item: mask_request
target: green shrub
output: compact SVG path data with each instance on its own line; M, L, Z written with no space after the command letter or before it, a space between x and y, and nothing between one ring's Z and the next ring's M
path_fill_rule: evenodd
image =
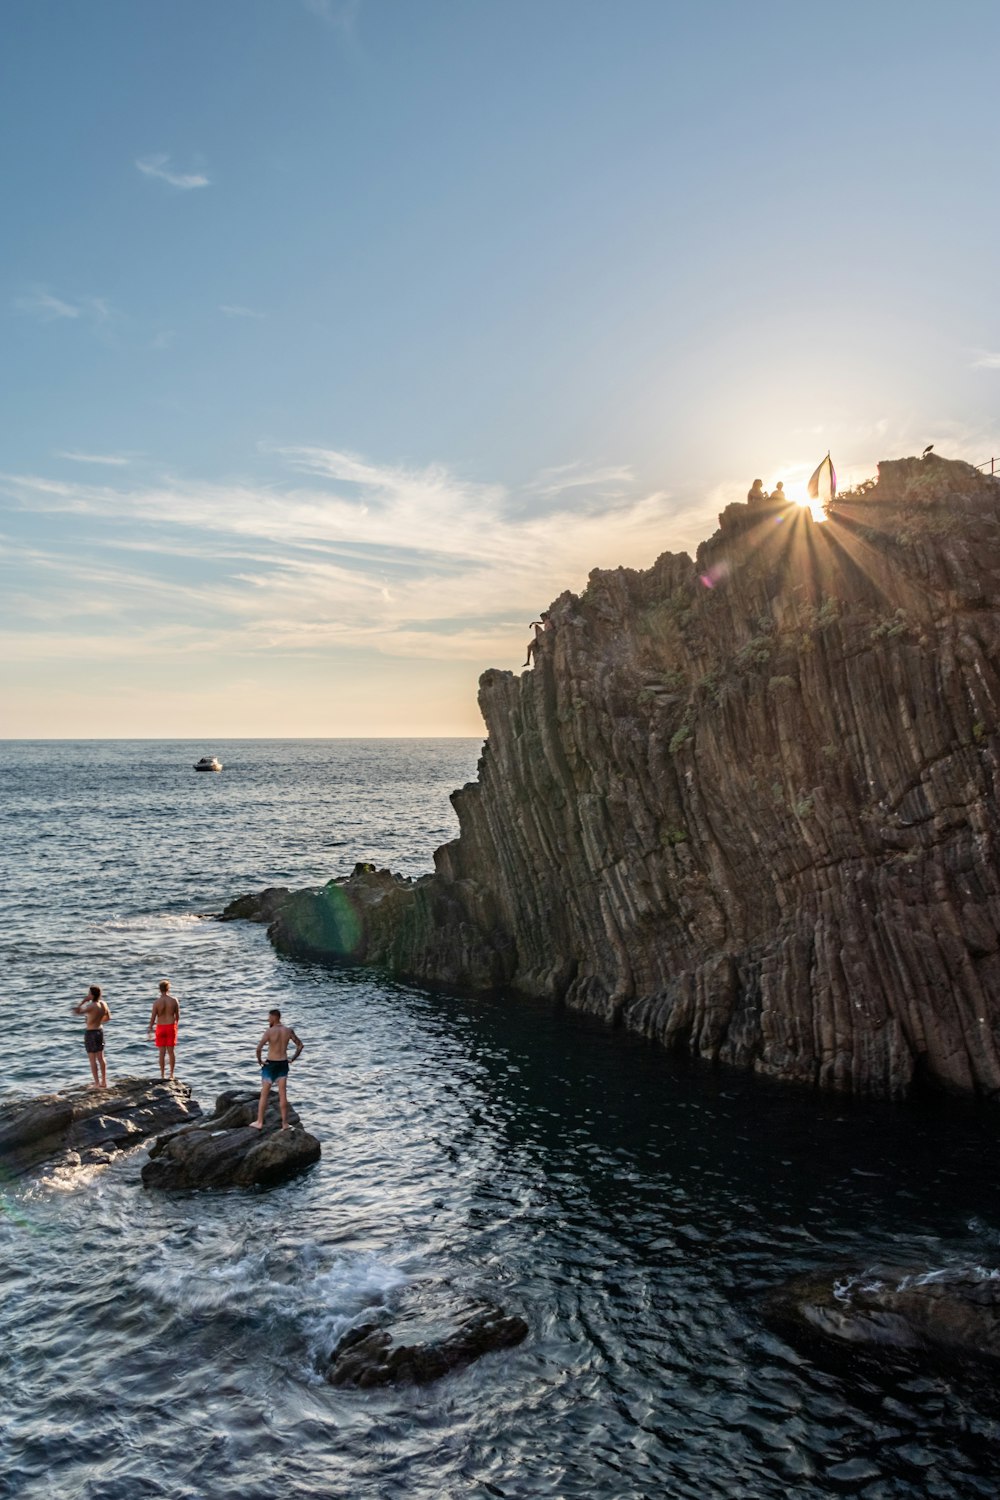
M692 737L693 733L690 723L684 721L671 738L668 747L669 754L674 757Z

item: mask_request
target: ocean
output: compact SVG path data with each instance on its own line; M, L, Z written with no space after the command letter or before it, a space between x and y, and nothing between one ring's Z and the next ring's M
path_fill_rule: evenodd
M304 1176L271 1190L153 1195L140 1187L141 1149L107 1166L3 1180L1 1342L4 1360L0 1493L30 1500L247 1500L585 1497L589 1500L776 1500L846 1495L964 1500L996 1494L998 1399L977 1372L900 1355L872 1357L790 1344L768 1324L767 1293L797 1273L882 1262L924 1268L1000 1265L995 1122L952 1108L919 1111L825 1097L673 1058L636 1038L513 996L471 1001L401 985L379 974L296 963L275 956L261 927L211 920L233 896L269 885L318 883L366 859L410 875L430 869L433 849L458 831L447 794L475 775L478 740L277 741L8 742L0 745L0 842L4 851L4 1048L0 1100L88 1080L80 1023L69 1011L92 981L103 985L114 1017L107 1029L109 1077L154 1074L156 1057L144 1034L158 979L168 977L183 1006L177 1070L206 1107L223 1088L257 1084L254 1050L270 1006L278 1005L306 1043L289 1096L323 1144L323 1160ZM427 1387L361 1393L329 1386L323 1365L341 1334L416 1288L427 1298L485 1298L527 1319L529 1339ZM221 757L221 775L195 775L192 762L207 752Z

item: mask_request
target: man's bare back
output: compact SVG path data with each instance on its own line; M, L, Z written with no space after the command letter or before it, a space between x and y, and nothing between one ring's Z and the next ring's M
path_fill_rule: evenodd
M154 1038L159 1054L159 1067L161 1079L166 1077L166 1066L169 1062L169 1077L173 1081L175 1070L175 1053L180 1015L179 1001L170 991L170 980L162 980L159 984L159 993L152 1006L148 1028L148 1035Z
M73 1014L85 1016L85 1048L90 1065L94 1084L100 1087L106 1087L107 1080L104 1047L103 1024L111 1019L111 1011L104 999L101 986L91 985L86 996L77 1006L71 1008Z
M169 993L159 995L153 1004L150 1025L154 1026L158 1024L173 1024L179 1019L179 1004L177 998Z
M104 1001L102 1000L83 1005L83 1009L76 1007L76 1014L83 1014L85 1018L86 1030L100 1030L105 1021L110 1019L110 1012Z
M290 1062L296 1062L303 1049L303 1044L292 1027L281 1024L281 1011L274 1007L268 1014L269 1023L257 1046L256 1053L258 1063L261 1067L262 1085L257 1118L251 1127L262 1130L267 1102L272 1084L276 1084L278 1091L282 1129L288 1129L287 1082ZM290 1060L287 1055L289 1042L294 1044L295 1050ZM265 1046L268 1054L267 1061L262 1060Z
M292 1027L278 1023L268 1027L262 1037L259 1052L267 1045L268 1061L287 1061L287 1050L290 1039L299 1042Z

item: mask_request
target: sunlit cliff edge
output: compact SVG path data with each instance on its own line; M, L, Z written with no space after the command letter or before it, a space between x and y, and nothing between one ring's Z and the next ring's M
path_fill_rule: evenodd
M277 948L298 956L382 965L400 978L471 992L506 988L596 1014L690 1054L824 1087L903 1098L918 1083L1000 1098L1000 891L997 790L1000 705L1000 484L965 464L928 457L881 463L877 482L838 498L821 524L803 509L729 506L695 560L665 552L649 570L595 570L583 595L561 594L530 672L486 671L479 692L488 734L476 782L453 794L461 834L435 853L435 873L415 882L366 868L317 890L240 899L226 914L267 920Z

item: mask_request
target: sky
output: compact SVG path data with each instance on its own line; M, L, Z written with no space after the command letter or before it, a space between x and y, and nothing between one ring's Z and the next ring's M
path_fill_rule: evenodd
M480 734L476 679L489 666L520 670L532 618L564 589L582 590L592 567L649 566L662 551L692 551L755 476L795 491L829 448L843 481L925 446L978 463L1000 453L999 134L991 68L1000 48L1000 7L987 0L528 0L5 0L0 45L0 732L5 737L188 737L349 736Z

